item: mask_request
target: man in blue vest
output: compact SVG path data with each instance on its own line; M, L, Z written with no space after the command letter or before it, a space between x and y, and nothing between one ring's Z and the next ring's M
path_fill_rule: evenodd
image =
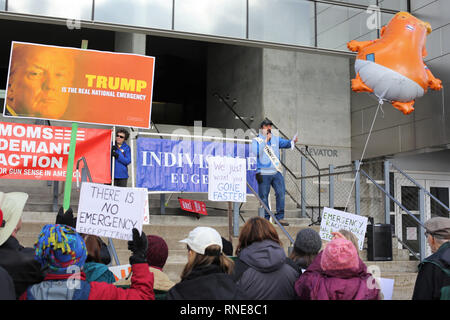
M296 136L292 141L284 139L278 136L272 135L272 127L273 123L267 119L260 124L260 133L252 142L252 152L257 158L257 173L256 177L258 182L258 190L259 196L268 207L268 196L271 185L274 189L276 198L276 218L282 226L287 226L290 224L284 219L285 199L285 185L284 178L282 174L282 166L279 159L280 157L280 148L292 148L298 140ZM265 218L269 220L269 214L265 211Z

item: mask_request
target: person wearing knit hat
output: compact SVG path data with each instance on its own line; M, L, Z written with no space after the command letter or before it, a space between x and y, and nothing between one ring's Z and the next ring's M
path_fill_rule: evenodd
M351 269L356 269L359 267L359 263L358 254L355 247L352 242L346 239L338 238L333 241L329 242L323 251L321 263L322 270L326 271L330 270L331 271Z
M147 235L148 242L147 257L147 262L149 266L150 272L153 272L155 279L154 286L154 290L167 291L171 289L176 284L169 279L169 277L162 271L168 257L168 247L166 241L162 238L158 236L154 235Z
M359 257L356 249L352 242L343 238L337 238L330 241L323 250L317 256L311 264L295 283L295 290L300 300L381 300L383 297L379 288L371 285L374 279L371 274L367 272L367 267Z
M41 282L44 278L45 272L34 258L34 248L26 248L21 245L16 237L21 227L22 215L26 202L28 198L28 194L20 192L12 192L6 193L0 192L0 266L5 269L13 280L17 299L30 285Z
M294 243L294 247L289 257L293 261L302 269L306 269L310 265L321 249L322 245L322 241L319 234L314 230L310 228L306 228L301 230L297 233L296 239Z
M424 234L427 238L427 242L431 249L432 255L424 259L418 266L419 271L416 280L413 296L412 300L450 300L450 219L447 217L433 217L424 223L425 230Z
M43 282L31 286L21 295L20 300L154 300L153 283L153 274L149 272L145 257L145 253L147 249L147 239L144 233L140 234L137 229L133 229L133 240L128 242L128 247L132 252L130 259L133 275L131 279L131 287L127 289L118 288L112 284L104 282L87 282L83 267L88 254L84 240L72 227L60 224L49 224L44 226L35 245L35 257L42 267L49 270Z

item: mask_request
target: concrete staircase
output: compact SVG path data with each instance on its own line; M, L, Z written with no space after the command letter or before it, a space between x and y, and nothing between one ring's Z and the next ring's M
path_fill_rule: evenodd
M150 215L151 224L144 226L144 231L147 235L152 234L161 236L165 239L169 247L169 256L164 269L172 281L177 282L181 280L179 276L187 260L186 246L178 241L185 238L191 230L197 226L209 226L215 228L223 237L229 238L228 218L222 213L222 215L201 216L198 220L194 215L182 214ZM398 300L407 300L411 299L417 273L416 274L418 262L409 260L409 254L407 250L397 249L397 241L393 238L393 253L394 261L367 261L367 252L365 248L360 254L368 267L374 265L380 267L381 277L395 279L393 299ZM21 244L28 247L33 245L43 225L47 223L54 223L56 214L52 212L30 212L24 212L22 228L19 233L18 237ZM127 249L127 241L113 240L121 264L127 264L130 253ZM292 218L296 222L285 228L294 239L299 230L308 227L310 219ZM290 244L289 240L280 228L276 226L286 254ZM232 237L233 247L236 248L237 238ZM243 213L245 219L252 214L248 211ZM314 230L319 231L319 226L313 226ZM241 229L243 224L240 220Z

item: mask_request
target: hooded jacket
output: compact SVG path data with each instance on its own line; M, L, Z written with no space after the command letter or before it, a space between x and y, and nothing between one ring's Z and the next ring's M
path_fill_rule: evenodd
M95 281L98 282L103 282L112 283L116 282L114 275L108 268L105 264L93 262L88 262L83 265L83 270L86 275L86 281L91 282Z
M30 248L23 248L15 237L10 236L7 241L0 246L0 266L4 268L9 274L13 280L16 294L16 298L19 298L20 296L30 285L41 282L45 276L45 272L41 268L40 264L34 259L34 250Z
M450 271L450 240L442 245L436 252L427 258L418 266L419 270L416 281L412 300L440 300L442 287L446 286L450 286L450 276L446 275L442 268L446 269Z
M193 269L186 279L183 280L169 290L167 296L167 300L245 300L246 298L243 292L238 287L231 277L231 276L223 272L219 266L214 264L203 266L199 266Z
M140 263L132 265L133 274L130 288L126 289L116 287L115 285L104 282L90 282L86 281L86 276L84 272L76 274L72 273L68 274L48 274L43 282L31 286L21 295L20 300L154 300L155 298L153 287L154 278L152 272L150 274L147 263Z
M276 242L269 240L264 240L260 242L255 242L240 251L236 263L237 265L240 261L249 266L237 280L237 284L245 293L249 299L260 300L292 300L296 297L294 289L294 284L300 273L290 265L286 263L286 255L282 247Z
M317 256L311 264L295 283L295 291L301 300L379 300L380 296L380 290L375 288L369 289L367 284L371 282L369 279L372 275L367 272L367 268L363 261L359 258L359 267L354 269L332 270L322 270L321 265L322 251Z

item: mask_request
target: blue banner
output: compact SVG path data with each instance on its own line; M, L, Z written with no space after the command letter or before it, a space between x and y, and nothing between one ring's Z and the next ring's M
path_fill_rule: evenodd
M247 162L247 180L254 190L258 190L257 184L255 176L256 172L256 157L251 155L251 145L247 144L210 141L173 140L146 138L139 137L137 140L137 163L136 186L146 188L150 191L193 192L208 192L208 164L207 159L212 156L225 156L242 158L246 158ZM246 193L250 193L248 187Z

